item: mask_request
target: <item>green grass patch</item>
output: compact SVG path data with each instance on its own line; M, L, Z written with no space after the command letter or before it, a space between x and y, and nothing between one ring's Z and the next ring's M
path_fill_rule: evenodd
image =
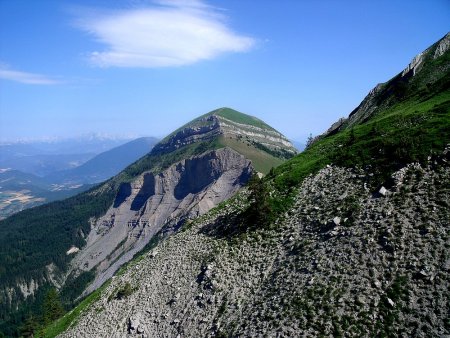
M450 93L443 93L423 102L419 102L415 100L399 103L368 122L343 131L335 135L323 138L302 153L275 169L273 174L275 186L280 190L285 190L300 183L307 175L315 172L327 164L335 164L348 167L360 166L365 167L371 165L378 173L378 179L382 181L390 175L392 171L411 162L425 160L431 153L442 151L446 144L450 143L450 113L449 109Z
M450 92L443 92L431 97L427 100L420 100L416 97L398 103L364 123L323 138L314 143L303 152L271 171L267 178L267 182L272 185L276 192L272 200L273 209L278 214L288 209L293 201L292 197L298 186L308 175L313 174L328 164L332 164L347 167L360 167L371 171L374 175L369 183L373 189L382 184L389 185L391 175L395 171L411 162L424 162L430 155L442 152L446 145L450 143Z
M274 131L274 129L261 120L255 117L241 113L237 111L230 108L222 108L215 110L208 115L215 114L237 123L251 125L249 126L254 126L260 128L269 130Z
M270 168L276 167L286 161L276 157L264 151L258 149L243 139L242 141L232 138L222 136L217 139L217 145L220 147L229 147L233 149L252 161L254 168L259 172L266 174L272 169Z

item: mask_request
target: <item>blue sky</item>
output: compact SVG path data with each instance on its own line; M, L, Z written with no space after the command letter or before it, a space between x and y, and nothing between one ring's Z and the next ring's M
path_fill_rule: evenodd
M92 132L120 135L145 135L161 137L197 116L219 107L227 106L262 119L292 139L305 140L308 134L320 134L340 117L348 114L376 84L387 80L402 70L414 56L446 34L450 25L450 2L446 0L410 1L391 0L387 1L239 0L157 0L95 0L91 1L47 0L0 0L0 140L28 139L44 137L67 137Z

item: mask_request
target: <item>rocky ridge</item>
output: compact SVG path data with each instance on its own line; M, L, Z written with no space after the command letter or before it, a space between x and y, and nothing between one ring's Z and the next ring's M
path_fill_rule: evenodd
M273 228L259 228L234 237L225 236L226 230L247 203L244 191L223 207L215 209L165 241L131 265L102 290L101 295L61 337L123 336L156 337L206 337L229 336L249 337L328 336L388 336L423 337L448 335L450 330L447 320L450 304L446 295L449 288L450 257L448 250L450 239L448 230L450 191L446 182L450 180L449 149L442 156L431 158L425 164L413 163L392 174L393 185L372 191L368 184L372 174L369 169L351 169L329 166L306 178L300 186L293 207L276 221Z
M382 111L403 100L405 95L409 95L408 88L415 88L411 91L416 94L418 85L424 85L428 86L447 75L450 68L449 62L444 62L438 67L434 67L439 71L423 72L422 71L426 65L432 62L448 55L450 47L450 33L447 33L443 38L422 52L415 56L405 69L388 82L378 84L371 90L358 107L353 110L347 118L341 118L328 129L321 137L334 134L341 130L363 123L372 117L378 112Z

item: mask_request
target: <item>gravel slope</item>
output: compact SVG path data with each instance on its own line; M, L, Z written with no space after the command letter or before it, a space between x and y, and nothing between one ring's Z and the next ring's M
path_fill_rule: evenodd
M226 229L232 225L239 210L245 207L245 192L194 222L187 228L162 242L153 250L131 264L123 274L114 277L99 301L95 302L62 337L244 337L304 337L329 336L360 337L364 336L439 337L449 335L449 274L450 268L449 245L449 192L450 172L447 151L443 157L423 165L412 164L394 174L395 185L381 193L370 191L365 183L371 172L330 166L303 181L294 205L271 229L259 229L229 238L222 236ZM132 289L131 294L118 300L117 293L128 284Z

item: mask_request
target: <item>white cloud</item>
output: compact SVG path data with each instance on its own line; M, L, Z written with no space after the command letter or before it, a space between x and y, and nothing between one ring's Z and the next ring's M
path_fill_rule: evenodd
M62 83L61 81L48 77L44 75L33 73L19 71L10 69L7 65L0 64L0 79L9 80L17 82L26 84L41 85L53 85Z
M94 14L78 20L77 26L92 35L98 41L106 46L106 50L89 52L89 59L94 65L104 67L139 67L148 68L178 66L190 64L203 60L212 59L226 52L244 52L249 50L255 45L255 40L249 37L239 35L231 30L227 25L224 16L219 14L217 10L198 0L157 0L154 6L150 7Z

